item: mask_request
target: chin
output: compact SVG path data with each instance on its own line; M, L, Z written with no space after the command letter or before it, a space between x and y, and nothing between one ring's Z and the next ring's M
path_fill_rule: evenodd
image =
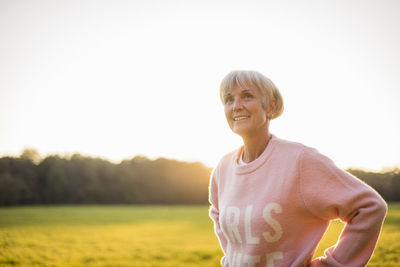
M247 129L232 129L233 132L238 135L243 137L244 136L248 134L249 132L249 130Z

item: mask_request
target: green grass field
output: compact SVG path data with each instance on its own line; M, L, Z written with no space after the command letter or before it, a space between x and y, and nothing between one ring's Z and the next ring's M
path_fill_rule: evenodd
M219 260L222 255L214 235L211 221L208 217L208 206L117 206L52 206L0 208L0 266L219 266ZM378 267L400 266L400 204L390 204L389 211L376 251L369 265ZM334 243L342 227L342 223L334 221L321 243L316 256L323 255L323 250Z

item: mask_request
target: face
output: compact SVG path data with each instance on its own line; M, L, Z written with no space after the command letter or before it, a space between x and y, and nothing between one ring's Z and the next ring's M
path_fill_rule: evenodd
M238 86L234 86L231 91L226 93L223 97L223 102L226 119L232 131L237 134L243 137L259 133L266 133L268 129L267 108L263 104L263 97L257 88L243 88Z

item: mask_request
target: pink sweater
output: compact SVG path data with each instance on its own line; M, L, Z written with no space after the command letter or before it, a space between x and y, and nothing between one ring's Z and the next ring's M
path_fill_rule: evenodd
M256 160L244 165L238 165L238 158L242 152L242 148L224 156L213 172L210 183L210 215L214 223L216 233L225 256L221 260L222 265L231 267L242 266L254 267L259 266L336 266L365 266L370 258L375 247L387 209L386 203L372 188L348 173L336 167L332 161L315 150L298 143L286 141L273 136L264 152ZM327 249L324 257L312 260L313 255L319 242L332 219L340 218L346 224L336 245Z

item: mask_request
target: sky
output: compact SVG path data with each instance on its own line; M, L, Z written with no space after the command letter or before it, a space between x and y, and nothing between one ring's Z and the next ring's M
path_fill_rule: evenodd
M400 164L400 1L362 0L335 1L319 0L291 1L224 1L163 1L149 0L127 1L62 0L56 1L0 0L0 156L18 155L26 148L36 148L43 157L50 154L70 155L76 153L103 158L115 162L141 155L151 158L163 157L187 161L199 161L211 167L215 166L223 155L243 145L241 138L230 131L219 98L219 83L230 70L242 69L255 70L264 74L276 84L284 98L285 110L282 116L271 122L270 129L276 136L315 147L342 168L354 167L375 170Z

